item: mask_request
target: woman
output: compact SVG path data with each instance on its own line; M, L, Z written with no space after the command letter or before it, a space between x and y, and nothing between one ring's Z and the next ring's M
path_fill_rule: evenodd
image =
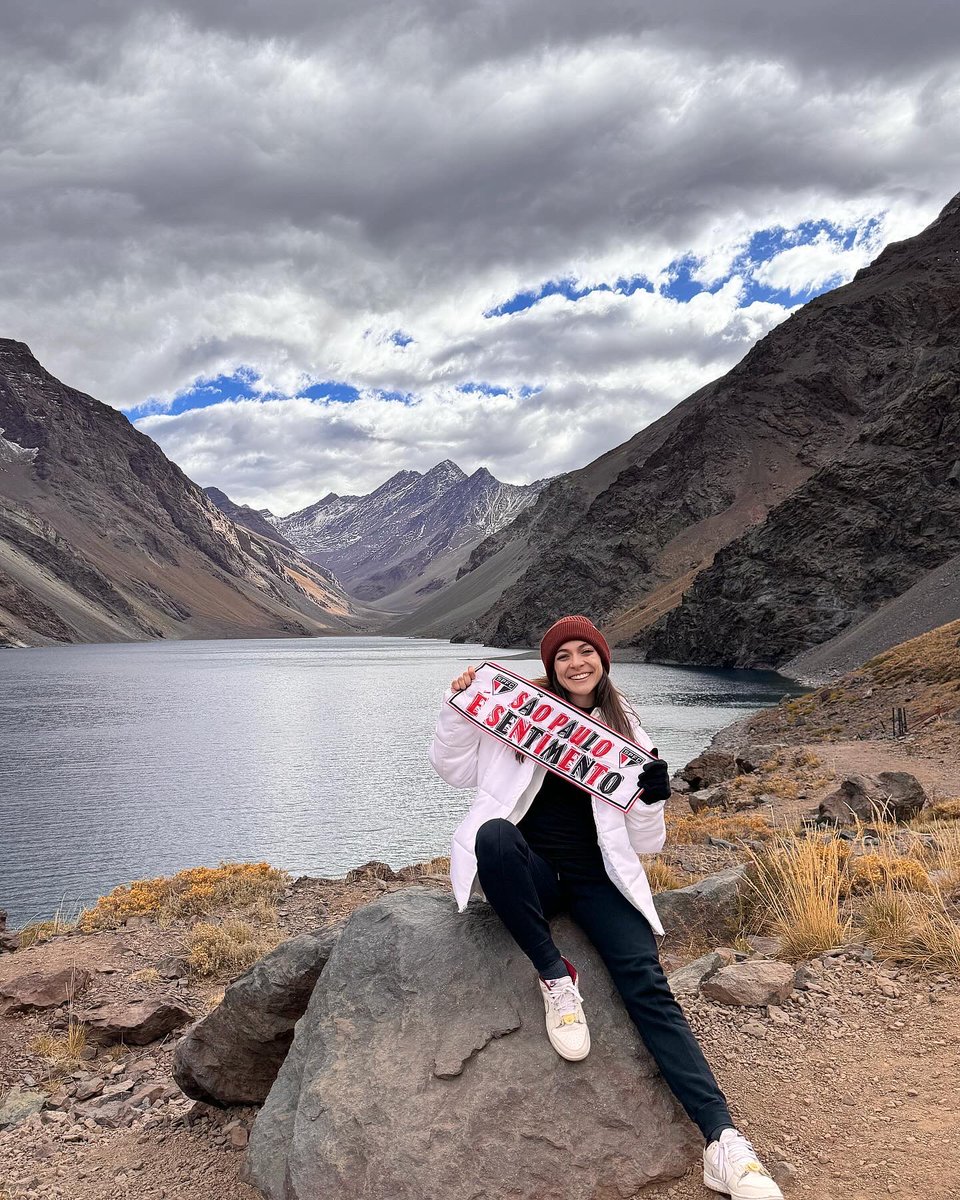
M675 1095L705 1136L704 1183L739 1200L783 1200L781 1192L732 1121L727 1103L662 972L655 935L663 933L639 855L660 851L665 837L663 809L670 792L666 762L652 760L644 766L643 793L628 813L602 801L486 733L445 702L455 692L471 686L476 673L471 666L453 681L445 696L430 753L431 764L449 785L478 789L469 812L454 833L450 877L461 912L478 885L538 972L548 1037L559 1055L574 1062L585 1058L591 1049L577 969L560 953L551 936L549 918L567 909L599 951L643 1040ZM636 714L609 679L610 650L601 632L583 615L561 617L545 634L539 646L546 676L535 682L657 755Z

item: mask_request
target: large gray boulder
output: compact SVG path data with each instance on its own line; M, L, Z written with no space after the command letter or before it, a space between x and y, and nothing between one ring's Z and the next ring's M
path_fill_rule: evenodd
M838 789L824 798L820 804L817 816L820 822L847 825L880 820L904 822L917 816L927 801L926 793L916 777L906 772L881 772L876 775L852 775L842 781Z
M220 1004L186 1033L175 1049L172 1071L175 1082L191 1098L219 1105L262 1103L266 1098L292 1042L296 1021L303 1015L317 981L342 930L342 922L330 928L292 938L268 953L228 987Z
M579 966L591 1030L593 1051L583 1063L560 1060L547 1041L536 974L489 905L476 901L461 915L450 898L431 889L414 887L386 895L352 915L316 986L289 1053L253 1129L247 1160L248 1177L269 1200L371 1200L467 1200L508 1195L515 1200L537 1200L562 1193L566 1200L631 1197L648 1182L677 1178L699 1157L701 1141L660 1078L593 947L568 918L553 922L559 946Z
M736 756L728 751L709 749L702 752L685 765L676 775L687 783L692 792L712 788L733 778L739 773Z
M672 938L689 941L723 942L738 928L740 912L740 896L744 883L745 866L739 865L712 875L685 887L658 894L655 898L656 908L667 935Z

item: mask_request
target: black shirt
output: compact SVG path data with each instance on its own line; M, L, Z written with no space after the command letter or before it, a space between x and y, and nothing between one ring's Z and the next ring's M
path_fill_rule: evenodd
M591 796L571 781L548 771L528 811L516 826L532 850L556 867L602 869L602 857L598 843Z

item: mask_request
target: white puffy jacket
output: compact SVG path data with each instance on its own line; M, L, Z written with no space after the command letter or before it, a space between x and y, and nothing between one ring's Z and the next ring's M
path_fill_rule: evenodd
M515 750L489 735L446 702L454 693L447 687L429 753L430 761L440 777L453 787L477 789L468 812L455 831L451 851L451 884L461 913L474 890L482 895L477 879L476 836L480 826L490 819L505 818L516 825L530 808L547 770L527 755L518 763ZM595 798L592 805L601 852L607 874L624 896L645 916L656 934L663 933L643 866L637 855L659 852L665 840L664 801L649 805L637 801L628 813ZM638 722L630 716L634 741L647 750L654 744ZM590 715L602 719L598 708Z

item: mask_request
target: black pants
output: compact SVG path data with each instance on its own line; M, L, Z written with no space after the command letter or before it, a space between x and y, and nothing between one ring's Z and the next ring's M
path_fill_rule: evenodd
M508 820L495 819L481 825L476 840L479 880L487 898L517 942L540 973L559 957L548 924L550 917L566 909L597 948L642 1039L671 1090L707 1139L724 1126L733 1126L727 1104L662 970L654 934L644 915L623 896L594 858L555 866L529 848L521 832Z

